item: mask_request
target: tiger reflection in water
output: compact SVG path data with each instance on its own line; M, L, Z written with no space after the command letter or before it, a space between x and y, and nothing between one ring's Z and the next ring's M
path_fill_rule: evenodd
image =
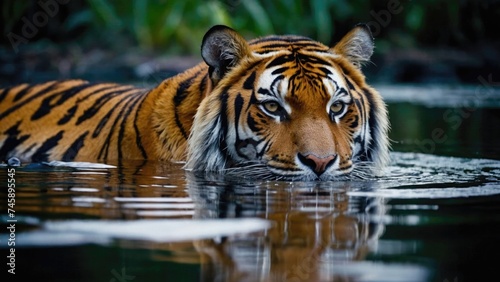
M351 185L362 185L365 190L375 182L328 182L238 181L216 177L198 177L193 173L180 170L180 165L172 167L155 164L150 165L109 170L105 173L101 171L73 171L69 169L48 170L40 179L23 178L29 171L18 170L17 174L24 179L23 187L18 188L16 210L25 214L53 218L70 214L102 219L117 220L157 219L166 217L172 220L172 215L159 216L157 212L174 211L177 219L192 219L259 218L269 220L271 228L256 233L194 241L189 238L182 242L122 242L124 248L145 248L154 250L154 260L164 260L182 263L201 264L203 278L207 281L329 281L346 278L339 268L351 262L364 260L376 245L383 230L383 225L375 220L385 214L385 206L381 198L350 197L347 192L358 188ZM188 207L158 210L146 199L163 199L162 203L187 203ZM103 187L91 193L94 198L101 200L81 205L80 199L88 199L89 192L77 187ZM129 199L144 205L130 205L120 199ZM154 232L176 232L176 230L158 230ZM200 235L203 231L197 230Z
M384 200L377 198L349 197L346 192L351 189L349 182L341 183L301 183L291 188L289 183L269 182L268 190L254 184L221 184L215 180L211 186L205 179L200 186L193 177L188 178L189 193L195 204L195 218L200 219L259 217L269 220L272 224L270 229L252 234L248 234L196 241L195 246L201 257L202 277L209 281L350 281L349 277L342 273L342 268L346 263L364 260L370 251L377 245L378 239L383 232L383 224L374 222L374 217L382 216L385 212Z

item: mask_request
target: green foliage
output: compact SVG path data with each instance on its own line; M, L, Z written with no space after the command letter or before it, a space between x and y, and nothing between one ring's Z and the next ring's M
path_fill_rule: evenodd
M16 23L20 20L26 10L29 6L29 2L25 1L4 1L0 4L1 8L1 12L0 13L3 20L4 29L4 33L7 33L11 31Z
M125 6L122 1L88 0L89 6L93 16L96 30L106 29L110 32L123 32L133 37L142 48L167 48L175 52L193 53L198 52L199 44L203 35L210 26L217 24L223 24L233 27L249 37L253 37L271 34L301 34L310 36L326 43L330 43L334 30L334 20L344 20L368 12L361 8L366 1L358 0L351 1L343 0L280 0L276 1L256 0L227 0L223 1L183 0L175 1L151 0L134 1Z
M207 28L216 24L223 24L230 25L231 21L228 13L221 2L213 1L186 0L178 1L154 0L145 0L129 2L126 6L122 1L88 0L89 7L94 17L95 29L100 30L104 29L111 33L123 33L134 38L142 48L169 48L175 52L192 53L199 50L199 45L202 37Z
M367 6L367 1L357 0L279 0L275 1L257 0L245 1L241 0L235 5L231 6L232 11L231 23L234 28L248 33L252 36L260 36L270 34L299 34L311 37L325 43L330 43L335 31L335 22L342 22L351 21L362 17L367 14L369 10L362 8Z
M385 46L414 46L420 43L449 45L456 44L466 44L468 39L475 40L485 37L497 38L496 22L500 14L500 6L475 0L452 1L443 0L295 0L130 0L72 0L62 6L57 16L63 25L48 25L42 28L38 38L72 41L82 39L88 42L98 42L108 47L120 49L126 46L138 46L145 50L156 50L180 54L198 54L201 40L207 29L216 24L224 24L232 27L242 33L245 37L250 38L271 34L298 34L311 37L327 44L333 44L333 40L356 24L362 22L371 22L378 26L377 42L378 50ZM37 1L4 0L0 5L3 22L4 34L14 30L19 33L23 24L22 17L32 18L34 14L41 10ZM400 12L387 16L389 3L395 3L402 8ZM385 17L386 22L377 23L377 17ZM3 37L0 43L11 43Z

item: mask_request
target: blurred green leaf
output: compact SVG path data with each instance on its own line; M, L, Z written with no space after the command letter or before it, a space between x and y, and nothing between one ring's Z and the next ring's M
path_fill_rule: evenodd
M413 31L417 31L421 29L423 21L424 11L423 7L419 5L412 5L408 12L406 19L406 25L409 29Z
M270 34L274 33L274 29L268 14L262 6L258 1L242 1L242 5L247 9L253 21L254 26L258 33L263 34Z
M316 39L326 44L331 43L335 30L346 30L349 26L361 22L375 21L373 14L387 9L388 1L367 0L276 0L272 1L256 0L140 0L130 1L108 0L74 0L70 3L79 8L69 10L68 18L64 18L66 30L73 30L83 26L89 26L93 37L99 36L102 44L114 44L119 48L121 42L133 42L147 50L160 48L170 52L198 54L200 41L204 34L212 25L219 24L229 25L249 38L271 34L299 34ZM399 45L402 35L414 39L411 44L420 41L429 41L445 34L453 34L448 37L455 40L458 36L462 36L466 23L476 26L472 28L466 26L469 33L474 29L476 34L491 34L493 29L492 24L486 24L481 18L482 14L476 11L467 16L473 17L464 22L464 7L475 7L482 10L481 5L470 0L456 1L436 0L423 0L419 1L401 1L402 12L391 16L391 20L379 39L386 40L387 44ZM1 5L5 32L19 29L22 24L21 20L23 16L31 17L39 8L37 1L4 0ZM490 32L476 32L489 27Z
M314 22L315 22L318 34L317 40L323 42L327 42L331 36L332 32L332 22L328 11L329 6L327 4L327 0L311 0L312 10L313 10Z
M121 28L121 21L117 15L115 9L116 5L112 5L110 2L103 0L88 0L89 3L98 19L102 21L104 25L108 28ZM142 2L141 0L136 2Z
M14 25L19 22L23 15L29 7L29 1L2 1L2 18L4 25L4 34L12 31Z
M176 30L182 21L183 16L186 4L186 1L172 2L165 12L164 18L160 19L161 25L158 31L158 37L159 41L158 43L167 41L176 31Z
M151 46L153 41L151 31L149 27L148 20L148 11L147 6L150 1L135 1L133 7L133 29L136 37L138 41L143 47L147 47Z
M72 14L72 16L68 18L66 22L65 23L65 27L66 31L70 31L78 28L82 26L87 26L91 24L93 17L92 12L89 10L83 10L76 13Z

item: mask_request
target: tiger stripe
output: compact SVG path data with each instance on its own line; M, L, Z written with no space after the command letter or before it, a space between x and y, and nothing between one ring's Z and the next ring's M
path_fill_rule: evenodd
M62 159L62 161L70 161L74 159L78 153L80 149L84 146L84 142L86 137L89 133L89 131L85 131L84 133L77 138L63 154Z
M59 141L62 139L64 132L62 129L61 131L45 140L40 147L36 150L32 156L32 160L37 162L41 162L48 161L49 159L49 155L48 151L52 149L57 146Z
M363 26L356 27L331 48L303 36L269 36L246 41L235 31L225 26L215 26L206 33L201 48L204 62L173 77L164 80L151 89L142 89L135 86L110 83L92 83L81 80L54 81L32 85L26 83L0 89L0 158L5 161L14 156L24 162L57 160L70 161L99 161L121 164L127 160L186 161L185 169L222 172L239 176L281 179L330 180L351 173L365 176L367 166L375 173L387 163L389 143L387 136L388 124L386 107L378 92L367 84L361 70L362 64L370 59L374 45L369 30Z

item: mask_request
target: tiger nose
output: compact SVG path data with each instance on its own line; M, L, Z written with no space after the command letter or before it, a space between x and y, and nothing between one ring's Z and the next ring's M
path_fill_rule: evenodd
M336 157L336 155L331 155L324 157L318 157L313 154L304 155L299 153L298 156L299 160L305 165L311 168L318 176L325 172L325 171L334 161Z

